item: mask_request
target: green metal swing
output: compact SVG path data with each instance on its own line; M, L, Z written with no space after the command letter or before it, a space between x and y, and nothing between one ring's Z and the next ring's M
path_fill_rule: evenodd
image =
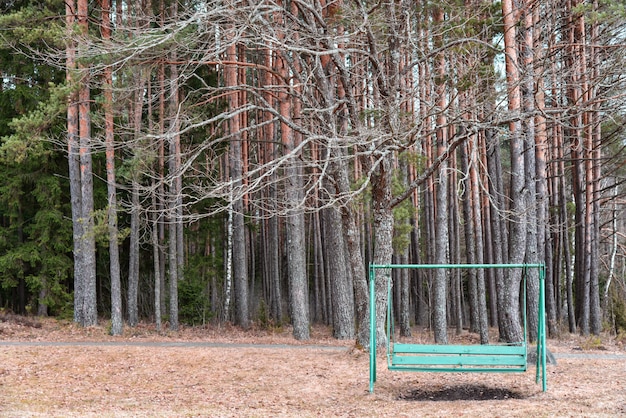
M388 277L388 296L386 330L387 340L387 366L389 370L402 371L443 372L469 372L500 373L523 372L527 371L527 352L526 273L527 269L537 269L539 273L539 299L537 340L536 380L538 384L541 378L543 392L547 390L546 374L545 313L545 266L541 264L430 264L412 265L390 264L388 265L370 265L369 272L370 296L370 382L369 391L373 392L376 375L376 335L375 272L379 269L471 269L520 268L524 270L523 317L524 336L523 341L508 344L486 345L432 345L399 343L394 341L394 331L391 292L391 276Z

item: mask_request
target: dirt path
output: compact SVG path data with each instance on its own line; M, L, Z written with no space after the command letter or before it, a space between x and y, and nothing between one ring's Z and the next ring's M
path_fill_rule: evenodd
M341 346L311 345L275 344L249 343L215 342L204 342L200 341L186 342L138 341L4 341L0 340L0 346L35 347L150 347L173 348L240 348L263 349L307 349L320 350L343 351L347 352L350 348ZM613 354L598 352L589 353L577 352L571 352L567 353L551 353L557 359L613 360L626 362L626 354Z
M37 347L151 347L174 348L235 348L280 349L309 349L346 351L347 347L337 346L307 345L274 344L252 343L207 342L196 341L194 342L168 342L146 341L43 341L0 341L0 346Z

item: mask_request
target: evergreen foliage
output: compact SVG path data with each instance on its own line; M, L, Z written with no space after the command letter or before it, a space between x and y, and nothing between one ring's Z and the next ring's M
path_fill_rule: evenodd
M89 3L89 19L66 25L64 1L32 1L0 2L0 306L22 313L69 315L74 285L72 215L68 176L68 102L76 104L79 90L89 97L90 132L83 145L93 162L93 213L80 215L95 221L99 313L110 313L110 262L107 173L115 173L117 236L120 253L122 292L139 287L139 314L149 318L168 297L177 294L180 320L193 325L234 317L229 311L255 312L266 327L282 321L281 316L303 319L298 328L306 332L309 310L318 320L330 323L339 303L328 261L340 251L328 242L328 228L343 228L350 297L363 299L368 290L358 267L400 255L411 262L473 257L489 262L536 256L522 243L538 230L531 212L547 208L541 248L549 247L554 321L576 316L562 307L588 304L583 297L600 299L598 288L609 285L605 257L611 250L612 234L619 234L617 266L624 266L624 112L624 4L608 1L543 6L526 0L521 10L503 16L504 2L377 3L373 2L271 3L170 2L126 3L113 12L111 37L103 35L103 3ZM433 299L433 277L419 277L420 286L403 286L405 310L440 310L443 325L448 317L467 322L466 306L481 304L473 279L457 277ZM515 279L479 278L489 304L505 289L517 289ZM624 278L615 273L613 297L616 323L621 321ZM527 159L537 158L542 150L547 155L541 172L517 172ZM504 49L517 55L515 80L505 78ZM331 227L318 214L330 204L342 209ZM516 304L515 293L500 306L491 303L492 326L499 325L497 311ZM609 205L616 199L616 231L609 231ZM551 196L525 195L541 182ZM455 150L459 144L468 145L464 169ZM76 68L66 69L66 52L76 52ZM358 322L367 322L367 306L360 305ZM503 43L505 16L513 37ZM599 281L589 290L585 273ZM227 247L234 228L234 253ZM441 219L451 212L463 219ZM563 294L576 281L572 295ZM228 225L227 210L236 221ZM112 159L116 170L106 171Z

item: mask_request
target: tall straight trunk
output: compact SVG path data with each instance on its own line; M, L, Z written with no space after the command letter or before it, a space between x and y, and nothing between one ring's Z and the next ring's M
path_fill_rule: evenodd
M248 273L243 200L238 195L231 203L233 220L232 257L233 281L235 292L235 323L245 329L249 327ZM242 147L239 116L235 114L229 120L229 127L231 138L229 146L229 171L233 189L237 194L242 185ZM225 70L225 86L235 88L238 84L238 68L234 65L226 65ZM239 98L237 93L229 94L229 107L231 112L235 112L239 106ZM236 45L232 44L228 47L227 52L228 61L234 62L237 60Z
M169 328L174 331L177 331L179 326L178 317L178 279L177 256L176 258L177 248L175 237L176 237L177 230L175 222L170 221L168 228L169 239L168 244L168 261L170 286L169 289ZM172 213L173 206L170 202L170 213Z
M580 288L585 296L582 298L584 315L580 315L581 325L581 331L585 336L591 332L591 308L592 304L591 291L593 279L592 269L593 213L593 205L592 156L592 124L590 112L587 108L590 98L589 70L587 56L587 26L583 14L579 12L574 15L574 47L577 70L576 76L579 84L580 93L577 97L578 101L572 104L578 107L580 114L580 123L577 127L581 139L579 156L580 180L581 187L578 191L584 204L580 207L582 222L582 239L581 258L577 259L578 263L582 265L583 272L580 276Z
M428 323L427 316L428 316L427 305L427 293L425 283L425 278L423 271L415 270L411 278L413 286L415 313L415 323L418 325L423 326ZM415 219L411 219L412 227L411 237L412 263L420 264L422 259L420 254L419 241L420 232L419 224ZM417 213L420 212L418 207Z
M302 183L299 170L293 162L287 170L287 193L296 195L289 199L293 213L287 216L286 221L285 235L287 259L289 276L289 290L291 305L291 310L294 338L298 340L308 340L310 324L308 302L308 284L306 268L306 259L304 233L305 227L304 214L296 209L300 198Z
M448 188L448 199L449 209L448 224L449 234L448 233L450 257L448 262L454 264L460 264L460 250L459 209L456 189L453 186ZM449 316L453 321L456 328L455 330L457 335L461 335L463 331L463 296L461 276L461 271L457 269L450 272L450 297L451 301L450 306L451 311ZM458 180L456 159L453 155L449 160L450 172L449 184L456 185Z
M407 269L397 269L394 273L396 274L394 304L398 319L397 323L400 336L407 337L411 337L410 310L410 281L409 277L410 271ZM410 211L411 200L403 201L403 206L410 206L406 208L403 207L395 221L396 235L400 245L396 245L395 251L398 264L409 264L409 259L410 239L408 229L410 226ZM405 187L409 184L409 167L406 161L400 160L397 164L397 181ZM408 109L404 109L405 114Z
M308 340L310 336L309 329L310 322L309 315L309 292L306 266L305 231L305 218L300 204L303 199L302 181L303 171L295 150L298 144L297 135L285 121L280 123L280 135L284 153L290 157L285 168L285 200L289 212L285 220L285 242L289 280L289 290L294 339L303 340ZM291 120L293 115L292 99L289 95L289 85L283 85L279 94L279 111L284 120ZM283 82L288 79L288 68L286 58L281 57L277 60L278 70Z
M295 269L297 278L294 282L295 286L291 295L296 300L292 300L292 305L300 318L294 321L294 335L298 339L308 339L310 323L309 302L309 292L307 272L307 252L305 238L305 214L299 207L294 214L295 218L289 217L287 224L296 227L286 236L298 235L294 242L300 241L297 251L293 256L292 260L299 264ZM293 200L288 201L289 206L293 208L293 204L299 205L304 200L303 185L305 173L300 163L304 155L300 152L293 155L287 170L293 175L287 190L293 194ZM285 96L280 96L280 113L284 116L289 113L291 121L299 121L302 117L302 103L300 99L302 92L302 87L300 83L295 83L289 87L289 99L285 100ZM303 134L296 130L286 129L286 125L281 124L281 141L287 152L291 153L302 144ZM282 82L287 84L288 76L288 56L283 52L281 56L281 70ZM293 71L298 75L301 71L301 65L299 60L292 60ZM300 7L293 1L290 5L290 11L292 15L298 15ZM282 94L288 93L286 84L281 91ZM293 34L297 39L298 33Z
M161 293L161 254L159 242L159 211L154 210L152 217L152 224L151 233L153 252L154 285L154 313L156 330L161 332L162 326ZM153 193L152 200L152 205L155 209L157 206L157 197Z
M326 269L325 270L322 237L322 228L319 211L314 213L313 220L314 224L315 254L316 277L317 283L316 290L319 294L317 301L319 308L319 312L318 321L325 324L330 324L330 310L327 304Z
M496 249L497 244L493 238L492 231L494 224L492 217L491 197L489 191L477 194L479 198L478 209L481 213L482 223L481 228L483 235L483 249L482 260L486 263L495 263L494 253L502 248ZM486 291L485 295L488 299L488 303L486 309L488 309L488 325L494 327L498 325L497 315L496 276L497 272L493 269L488 269L485 273L485 283ZM488 163L488 151L487 140L490 130L482 130L478 138L478 143L476 146L477 160L483 168L482 173L477 173L477 178L482 184L491 186L493 183L489 182L490 163Z
M449 259L448 236L448 202L447 198L448 188L448 162L444 160L438 170L436 185L435 244L435 264L447 264ZM448 271L444 269L435 269L433 292L433 319L434 337L436 343L446 344L448 339L447 334L447 319L446 315L448 279ZM444 112L447 106L444 81L446 72L446 62L443 53L436 58L436 69L439 82L436 86L436 96L438 112L436 119L437 155L442 155L448 147L448 134L447 121ZM436 9L434 17L436 22L442 23L444 18L443 9ZM435 44L441 44L440 38Z
M548 335L557 336L557 321L556 300L554 282L554 266L552 262L552 246L548 215L549 199L551 195L549 192L547 175L548 169L547 163L548 153L548 136L546 119L544 113L546 108L545 97L545 85L543 75L544 68L542 62L545 57L543 46L544 39L538 35L534 41L536 72L536 84L535 102L538 111L534 117L535 127L535 159L537 215L537 260L546 264L545 288L546 292L546 310L548 329ZM533 23L537 28L541 18L539 8L535 8L533 14Z
M169 275L170 282L169 307L169 325L171 330L178 331L179 323L178 290L178 281L182 279L181 262L183 249L181 245L182 239L179 235L181 231L179 225L182 221L180 217L182 206L182 182L180 170L181 166L181 153L180 138L179 99L178 72L176 52L172 52L170 57L173 63L170 67L169 82L169 120L170 118L168 137L169 146L168 167L171 180L169 189L168 204L169 223L168 227ZM172 8L172 17L177 16L177 3L174 2Z
M618 250L618 203L617 198L619 194L619 186L614 178L612 187L613 191L612 198L613 202L612 207L610 236L612 237L611 242L611 246L610 259L608 268L607 281L606 281L603 293L603 309L608 312L609 304L609 293L612 282L616 276L615 272L616 268L616 261Z
M357 329L356 334L357 344L364 347L368 347L369 337L369 308L367 275L363 258L357 218L357 214L353 205L343 205L341 209L343 232L345 239L348 253L347 256L349 260L349 270L352 278ZM333 173L338 196L347 193L350 189L348 166L345 158L338 158L335 169Z
M493 196L489 207L490 211L490 215L491 227L490 226L492 248L493 252L490 255L494 264L501 264L507 262L508 258L508 248L506 231L502 214L505 209L503 196L504 192L502 184L502 179L503 173L500 158L500 151L499 142L494 137L494 133L490 128L485 131L486 136L487 156L487 163L489 175L490 195ZM491 321L492 325L500 324L500 301L498 288L504 285L504 271L500 269L495 269L493 276L493 286L490 286L491 292L490 303ZM493 322L495 316L496 323Z
M236 199L233 203L233 255L232 259L233 267L233 282L235 289L235 323L246 330L250 325L249 299L248 292L248 261L246 247L246 229L243 211L243 203L241 199ZM235 158L231 158L230 162L232 170L233 165L238 166L235 162ZM240 166L234 170L236 172L242 167Z
M322 319L322 309L321 292L322 288L321 283L321 271L319 262L321 249L321 239L319 236L317 228L317 223L314 213L311 217L310 226L311 233L310 237L312 249L311 260L313 265L312 270L313 292L313 306L311 310L312 314L311 321L314 323L320 323Z
M138 304L139 281L140 235L140 216L141 206L139 193L140 185L139 181L140 173L133 172L131 175L131 199L129 249L128 289L127 296L128 322L131 327L137 326L139 321ZM134 142L140 140L143 117L144 78L140 69L134 76L134 97L131 109Z
M83 253L81 249L81 238L83 234L83 225L80 219L82 208L79 150L79 124L78 95L73 89L68 99L67 118L67 132L68 160L73 236L74 276L74 322L83 323L83 312L82 308L84 293L84 275L86 271L83 267ZM66 80L69 85L73 85L76 74L76 46L73 40L74 38L71 32L76 20L74 3L67 1L66 6L66 23L68 34L68 44L66 48Z
M159 198L157 194L156 178L154 176L151 181L151 194L150 215L146 218L149 225L146 229L150 236L150 241L152 246L153 264L153 289L154 317L156 332L160 332L162 328L162 319L161 294L163 289L161 283L162 270L161 267L161 259L162 259L159 242L159 222L162 212L159 207ZM155 133L154 100L149 100L147 106L148 132ZM146 93L147 97L153 97L153 89L152 81L148 78ZM145 8L151 14L151 2L148 1ZM161 65L159 65L157 71L157 83L161 83L159 76ZM162 138L162 124L158 123L158 133ZM156 142L157 150L160 146L161 138ZM159 122L163 122L163 115L159 114ZM160 93L157 103L161 104ZM158 84L159 88L162 85Z
M525 185L524 142L522 136L522 128L520 119L514 119L509 125L511 170L510 183L510 212L509 259L510 263L523 263L525 258L527 230L526 223L526 205L527 193ZM508 105L509 112L514 116L520 115L522 110L518 53L518 47L516 37L516 29L519 22L519 11L515 6L513 0L503 0L502 5L502 10L504 17L504 36ZM519 287L522 272L518 269L509 269L505 274L498 286L498 302L500 335L503 340L509 342L518 342L524 338L520 321L519 296Z
M570 135L571 139L570 150L572 161L572 189L575 205L575 250L576 311L580 332L584 335L589 335L590 309L590 246L589 223L587 217L590 213L587 187L585 183L584 148L585 131L584 126L586 115L581 108L588 88L585 75L586 67L586 54L584 48L586 36L584 15L579 12L575 12L575 8L581 3L577 0L565 2L569 12L568 23L568 45L567 63L570 68L570 76L567 94L569 103L576 111L570 118Z
M349 339L353 338L355 334L354 323L354 295L348 279L349 272L345 263L346 259L344 252L344 247L343 230L339 210L333 207L323 209L324 227L324 242L328 250L327 255L328 269L328 273L331 283L331 297L333 308L333 334L336 339Z
M184 255L182 213L183 208L182 185L182 164L180 128L180 99L178 58L177 53L174 49L169 55L171 63L169 67L169 107L168 111L169 123L169 162L168 167L171 180L169 191L168 212L170 217L168 230L169 250L169 270L170 276L169 315L170 329L177 331L179 326L178 282L183 280L183 271ZM178 1L170 4L170 14L172 19L176 20L178 13Z
M139 244L140 234L140 223L139 214L140 210L139 187L139 183L134 177L131 181L131 200L129 246L129 259L128 282L127 298L128 324L131 328L137 326L139 321L138 314L138 300L139 278L139 254L140 248Z
M526 205L529 209L526 214L528 225L526 232L526 256L525 261L529 263L543 262L543 253L539 259L539 247L543 248L544 242L538 242L538 230L541 226L537 220L538 210L536 176L536 159L535 138L536 130L534 117L525 117L522 123L524 135L524 169L527 194L526 199ZM524 72L522 76L522 107L525 115L535 115L535 106L534 37L533 5L527 1L524 17L522 52ZM528 336L530 341L535 341L537 337L539 296L539 271L531 268L526 274L526 288Z
M399 319L398 323L399 327L400 336L405 337L411 337L410 316L410 271L407 269L399 269L398 273L399 277L399 287L398 291L399 297L398 301ZM408 248L399 256L400 260L400 264L409 264L408 255Z
M476 285L478 296L477 300L478 306L478 319L479 327L478 331L481 344L489 344L489 318L487 308L487 289L485 275L485 271L482 269L478 269L476 277ZM473 207L475 215L476 223L475 223L477 243L480 243L477 247L477 255L476 262L480 264L484 262L482 254L483 254L482 243L482 227L480 221L480 209L478 205L474 203ZM478 194L477 190L473 190L474 195ZM476 202L476 195L473 200Z
M476 255L475 259L476 263L480 264L484 263L484 239L481 200L478 170L479 164L479 160L478 156L479 148L478 144L479 138L474 135L472 145L472 151L470 155L470 171L471 193L472 205L471 205L474 223L474 233L476 245ZM485 272L482 268L476 271L476 285L478 310L478 330L480 337L481 344L487 344L489 341L489 334L488 321L485 278Z
M551 265L551 283L546 282L546 311L548 316L547 321L550 321L550 310L554 311L555 319L555 328L562 320L566 319L564 298L565 296L564 287L564 266L562 262L563 256L563 237L561 231L560 198L561 188L560 163L558 159L559 152L558 145L561 141L559 133L560 131L554 124L546 125L546 135L548 139L547 158L550 162L546 164L548 170L547 174L548 182L547 181L549 199L547 205L552 210L548 210L547 228L551 224L549 236L549 246L546 247L546 266ZM548 285L553 287L552 300L548 299ZM556 334L551 335L557 336L559 331L557 327ZM559 225L555 228L551 225ZM546 104L550 103L546 99Z
M104 101L105 123L106 165L108 205L107 217L108 221L110 274L111 286L111 335L121 335L123 327L121 286L118 235L117 210L114 135L112 73L111 67L106 67L104 73ZM110 0L101 0L102 14L102 37L106 43L111 39L111 5Z
M226 220L226 238L225 236L226 241L225 245L226 249L226 256L224 262L224 267L223 290L224 295L223 302L223 309L222 307L223 314L222 319L226 322L230 321L231 317L230 313L232 296L232 275L233 265L232 261L233 255L233 216L234 212L232 208L229 208ZM231 201L233 200L231 190Z
M279 258L279 251L280 247L279 238L279 218L272 215L268 221L268 269L270 289L270 309L271 315L277 325L282 323L283 317L281 276ZM273 186L273 196L275 197L276 193Z
M577 151L572 148L572 155L576 155L572 166L572 179L575 208L574 221L575 225L574 236L574 266L575 296L576 309L577 327L582 335L589 335L589 279L585 265L586 256L584 251L585 237L584 212L584 184L582 164L582 158L577 155ZM571 146L578 148L577 139Z
M271 315L276 324L281 324L283 320L283 300L281 281L280 256L279 221L279 217L274 213L269 213L268 226L268 244L266 249L267 255L267 272L270 290L269 295L269 302ZM275 143L275 125L272 121L273 115L266 111L263 115L264 126L262 131L265 142L265 147L266 161L271 161L277 157ZM268 205L272 208L276 209L277 194L276 179L276 175L273 171L270 175L270 186L268 192ZM266 68L272 68L273 62L274 54L271 48L267 48L264 53L264 60ZM263 84L267 86L271 85L275 82L274 77L271 71L263 71ZM264 92L264 96L268 103L274 103L274 95L272 91Z
M471 178L469 174L470 167L469 163L468 144L461 145L460 155L461 171L464 175L462 194L461 198L465 241L465 258L468 264L476 264L476 245L477 241L474 235L474 219L472 209L472 200L471 187L473 187L469 180ZM469 328L471 332L476 332L480 329L479 322L477 282L477 269L470 269L468 272L469 313L470 313L469 322Z
M437 208L435 218L435 264L447 264L449 260L448 239L448 215L447 192L448 184L446 168L448 164L444 163L440 166L437 184L437 189L436 198ZM436 344L447 344L448 338L447 311L446 313L448 286L448 271L445 269L435 269L433 288L433 327Z
M82 289L83 295L82 306L78 308L82 310L82 326L92 326L97 324L96 261L96 254L93 213L94 209L92 158L91 120L90 113L90 78L89 69L84 63L79 63L80 83L78 108L79 112L79 152L81 183L81 221L83 225L83 234L80 238L84 273L84 280ZM77 9L78 25L82 34L87 37L88 29L88 0L78 0Z
M167 200L165 188L165 147L166 137L165 133L166 123L166 101L165 97L167 88L165 80L165 65L163 61L158 64L157 74L159 93L158 97L159 115L159 122L158 161L158 175L157 206L159 215L158 232L159 255L160 287L160 309L161 313L167 312L167 306L166 301L167 297L166 280L167 270L166 266L167 262L166 245L165 241L166 237L165 224L168 217L166 213ZM161 16L165 15L163 0L161 0ZM165 25L162 19L161 26Z
M575 333L577 326L573 286L574 274L572 267L572 257L570 244L571 240L570 233L570 215L567 207L568 201L566 194L566 187L565 183L566 173L564 159L564 139L561 131L554 135L557 152L558 167L559 175L558 205L559 211L559 219L562 253L563 254L561 263L565 271L565 278L567 313L569 332Z
M383 159L372 177L373 224L374 232L374 243L373 264L390 264L392 259L392 244L394 219L391 207L391 162L387 159ZM388 284L391 279L391 272L377 268L375 280L376 336L377 346L386 347L385 319L387 313L388 295Z
M591 81L587 102L592 103L590 111L590 119L587 130L588 134L587 149L589 153L587 160L587 174L590 179L587 186L592 192L590 197L592 214L591 219L591 250L589 255L590 261L590 330L592 334L599 335L602 330L602 315L599 278L600 272L600 242L601 238L600 227L600 201L601 161L602 129L601 129L599 105L597 101L597 85ZM600 70L601 58L598 50L599 26L598 22L591 22L591 37L589 51L590 56L591 78L595 80ZM594 8L598 8L598 2L593 2Z

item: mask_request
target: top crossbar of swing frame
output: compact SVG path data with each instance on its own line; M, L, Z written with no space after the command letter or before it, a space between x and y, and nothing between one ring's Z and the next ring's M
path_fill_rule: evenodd
M539 273L539 295L536 366L536 380L538 384L541 378L543 392L547 391L546 364L545 302L545 265L538 263L530 264L392 264L382 265L370 264L369 270L370 304L370 377L369 391L373 392L376 375L376 317L375 290L376 270L381 269L493 269L499 268L508 269L537 269ZM426 345L403 344L397 345L398 349L406 352L422 354L429 352L433 355L450 354L462 355L467 354L474 355L478 354L489 355L490 361L496 366L500 363L505 363L510 360L501 360L502 355L509 355L523 352L523 360L526 361L526 329L524 329L524 343L520 345L503 346L499 345L457 346L450 346L447 350L445 345L440 346ZM389 351L389 341L387 347L388 367L392 370L419 371L460 371L465 372L469 371L480 372L525 371L526 367L514 367L510 369L484 366L474 367L463 367L461 362L467 361L467 356L463 359L446 358L445 361L451 366L455 364L462 367L434 367L428 364L432 359L426 359L423 365L410 364L391 366L392 362L391 357L402 361L403 359L395 357L395 353ZM526 313L524 307L524 325L526 322ZM438 357L440 361L443 357Z

